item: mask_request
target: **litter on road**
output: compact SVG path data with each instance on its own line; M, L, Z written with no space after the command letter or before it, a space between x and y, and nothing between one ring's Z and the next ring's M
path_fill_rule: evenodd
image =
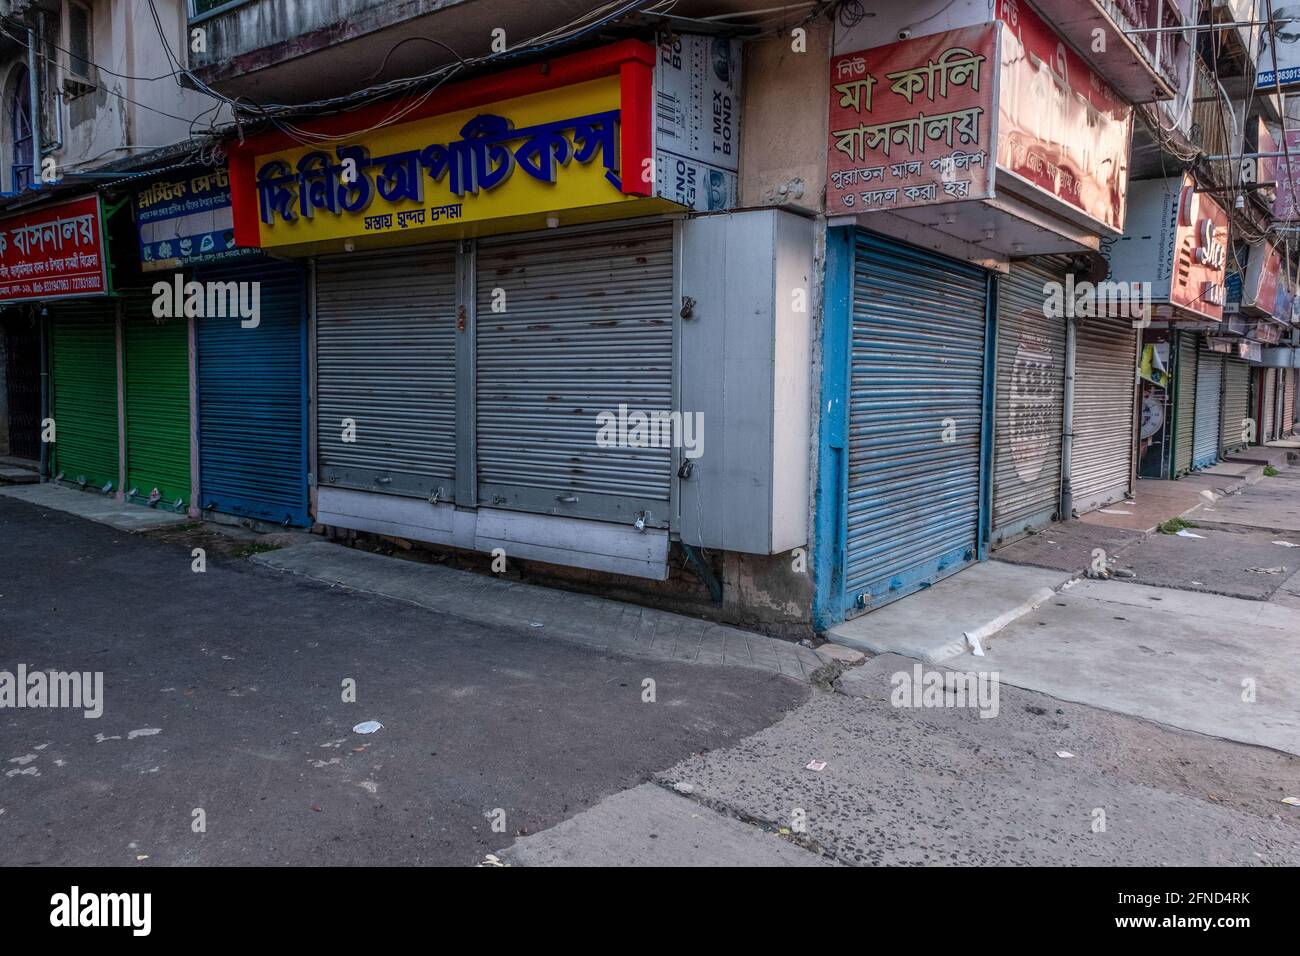
M383 724L377 721L372 720L361 722L353 727L353 732L360 734L372 734L383 728Z

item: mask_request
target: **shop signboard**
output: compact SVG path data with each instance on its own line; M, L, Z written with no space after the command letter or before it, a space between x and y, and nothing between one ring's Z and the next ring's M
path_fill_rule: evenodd
M607 47L449 87L404 122L386 125L378 121L395 109L391 103L317 122L313 129L319 144L305 147L281 134L270 132L231 149L230 167L236 243L274 251L291 247L350 248L354 240L375 239L381 244L408 244L448 237L581 222L679 208L678 204L658 200L649 207L633 203L655 193L651 119L655 49L635 40Z
M59 299L103 295L109 292L101 206L98 194L46 206L36 210L0 220L0 302Z

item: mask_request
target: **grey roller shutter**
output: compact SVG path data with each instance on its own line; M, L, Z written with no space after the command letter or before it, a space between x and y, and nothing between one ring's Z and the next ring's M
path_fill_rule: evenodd
M1260 444L1264 444L1274 439L1274 432L1276 401L1276 368L1267 368L1262 371L1263 390L1260 440Z
M454 495L456 449L455 298L455 257L451 247L432 247L377 254L321 258L316 269L316 351L319 484L450 501ZM343 420L355 421L355 442L344 441Z
M1063 284L1068 270L1064 259L1043 257L1012 262L1009 274L999 279L996 327L997 351L994 440L992 540L1001 544L1051 522L1058 512L1060 490L1066 329L1065 318L1044 316L1045 283Z
M987 317L987 275L978 269L861 230L857 233L853 282L845 583L846 613L875 608L926 586L976 560L979 552L981 474Z
M601 428L624 407L628 416L673 411L673 233L671 223L652 223L608 229L546 232L527 237L480 242L476 255L476 445L479 505L631 523L642 513L650 526L668 527L672 461L670 441L659 447L635 447L645 432L624 443Z
M1197 355L1197 337L1195 333L1177 331L1177 349L1174 366L1175 384L1175 403L1174 478L1179 477L1191 471L1193 458L1193 438L1195 413Z
M1221 392L1223 380L1223 354L1211 351L1203 344L1198 351L1195 420L1193 446L1193 468L1201 468L1214 464L1218 457L1221 416Z
M1082 318L1077 325L1071 480L1071 491L1075 510L1082 514L1123 498L1130 491L1135 415L1137 352L1137 336L1130 319L1100 318Z
M1225 360L1223 400L1221 419L1221 454L1226 455L1246 447L1248 436L1249 403L1250 367L1248 361L1232 356L1227 356Z
M1283 411L1280 432L1283 436L1291 434L1294 430L1295 414L1296 385L1297 371L1293 369L1283 370L1285 385L1283 396Z

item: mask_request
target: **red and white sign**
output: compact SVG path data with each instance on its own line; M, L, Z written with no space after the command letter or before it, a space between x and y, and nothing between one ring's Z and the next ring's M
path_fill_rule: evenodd
M828 213L843 215L992 197L994 180L993 113L997 57L997 24L987 24L898 42L831 59L827 203Z
M1027 183L1069 205L1117 233L1123 231L1133 108L1121 100L1027 3L1002 0L997 13L1006 26L1001 45L1001 87L998 101L997 164Z
M1227 212L1208 195L1197 192L1191 177L1185 177L1180 191L1175 233L1174 266L1171 278L1170 303L1221 322L1226 298L1226 262L1229 222Z
M38 299L42 300L107 294L108 290L100 204L97 194L0 220L0 303Z

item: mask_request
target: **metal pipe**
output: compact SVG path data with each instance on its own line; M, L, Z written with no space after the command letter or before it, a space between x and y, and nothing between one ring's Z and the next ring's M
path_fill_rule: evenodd
M36 31L30 26L27 30L28 53L30 113L29 122L32 139L32 186L37 189L41 182L41 164L42 156L39 113L38 54Z
M40 476L44 479L49 478L49 445L44 439L45 424L50 417L49 370L49 351L48 346L49 324L45 314L47 310L45 306L33 306L34 312L38 322L38 328L40 359L40 388L41 420L40 424L41 440L39 456L40 460L39 469Z
M1075 318L1071 317L1066 321L1065 370L1063 408L1061 472L1060 506L1059 517L1061 521L1069 520L1073 515L1073 500L1071 474L1072 470L1073 413L1074 407L1076 352L1077 346L1076 333L1077 327Z

